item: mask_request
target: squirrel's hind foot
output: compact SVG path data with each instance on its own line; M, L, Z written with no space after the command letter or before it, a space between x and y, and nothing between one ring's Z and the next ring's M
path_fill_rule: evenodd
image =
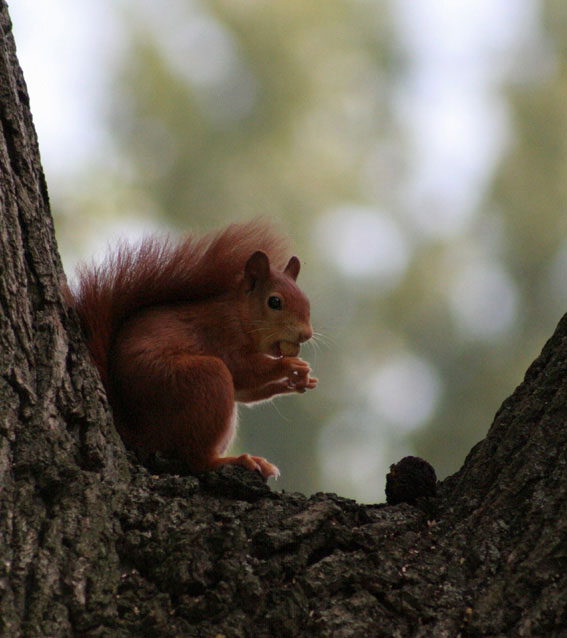
M223 464L229 464L238 465L252 471L258 471L266 481L269 477L279 478L280 472L278 468L263 457L253 456L249 454L243 454L236 457L221 457L217 459L215 463L217 466Z

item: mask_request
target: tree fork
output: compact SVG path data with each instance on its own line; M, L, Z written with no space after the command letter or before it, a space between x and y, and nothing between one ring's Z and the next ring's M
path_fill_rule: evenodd
M255 474L229 467L199 476L183 475L183 467L156 458L145 468L126 452L114 429L100 382L89 360L75 317L67 312L59 289L63 278L24 80L18 65L6 3L0 2L0 437L0 635L8 637L249 636L260 637L325 636L565 636L567 623L567 316L562 321L514 394L503 403L486 438L472 450L460 471L438 485L438 496L418 499L415 505L364 505L330 494L304 495L273 493Z

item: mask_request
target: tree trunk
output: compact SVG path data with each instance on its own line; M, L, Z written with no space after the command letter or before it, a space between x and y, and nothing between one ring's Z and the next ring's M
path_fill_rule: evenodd
M417 505L364 505L329 494L274 494L256 475L232 466L200 476L182 475L172 463L144 467L127 454L112 425L101 384L89 360L74 315L66 310L59 288L63 280L25 85L17 63L6 3L0 0L0 278L0 473L0 633L3 637L198 636L206 637L381 636L567 636L567 317L559 326L515 393L503 404L485 440L473 449L461 470L438 486L438 497L417 499Z

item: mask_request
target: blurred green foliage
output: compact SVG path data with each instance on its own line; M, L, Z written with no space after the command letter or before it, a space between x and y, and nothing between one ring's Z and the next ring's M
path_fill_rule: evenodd
M155 7L124 2L125 42L115 73L107 114L115 145L112 160L92 171L73 200L73 216L62 203L56 220L63 245L85 242L94 227L83 220L96 211L107 211L104 223L125 212L125 220L158 219L179 231L202 230L261 215L274 220L291 235L303 265L300 281L312 300L314 329L323 334L318 344L304 347L304 357L312 363L321 385L315 392L242 411L238 448L267 457L283 471L278 487L306 492L325 490L372 501L382 501L385 470L407 452L421 455L432 463L441 477L459 468L471 446L485 435L497 407L519 382L566 307L567 80L560 47L567 34L562 3L538 5L544 65L522 75L530 44L491 89L505 106L509 132L492 175L475 198L473 213L456 231L421 232L414 215L435 215L436 198L411 198L417 150L411 132L417 123L399 111L400 97L413 78L415 61L402 41L392 2L290 0L286 2L217 0L199 3L176 1ZM385 219L402 239L408 256L393 275L350 272L333 254L346 238L326 233L342 210L347 221ZM475 312L487 326L474 329Z

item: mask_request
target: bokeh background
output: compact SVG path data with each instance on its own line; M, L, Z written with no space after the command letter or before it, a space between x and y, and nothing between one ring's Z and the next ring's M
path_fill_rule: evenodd
M14 0L11 10L20 61L28 84L65 269L71 274L78 260L100 257L109 240L156 231L202 231L263 214L290 235L303 264L300 282L312 300L314 328L322 336L302 351L321 380L317 391L241 411L241 427L235 448L266 456L283 471L276 489L336 492L368 502L384 501L384 477L389 465L408 453L428 458L441 477L458 470L471 446L484 436L500 403L511 393L567 308L567 4L561 0L285 0L82 0Z

